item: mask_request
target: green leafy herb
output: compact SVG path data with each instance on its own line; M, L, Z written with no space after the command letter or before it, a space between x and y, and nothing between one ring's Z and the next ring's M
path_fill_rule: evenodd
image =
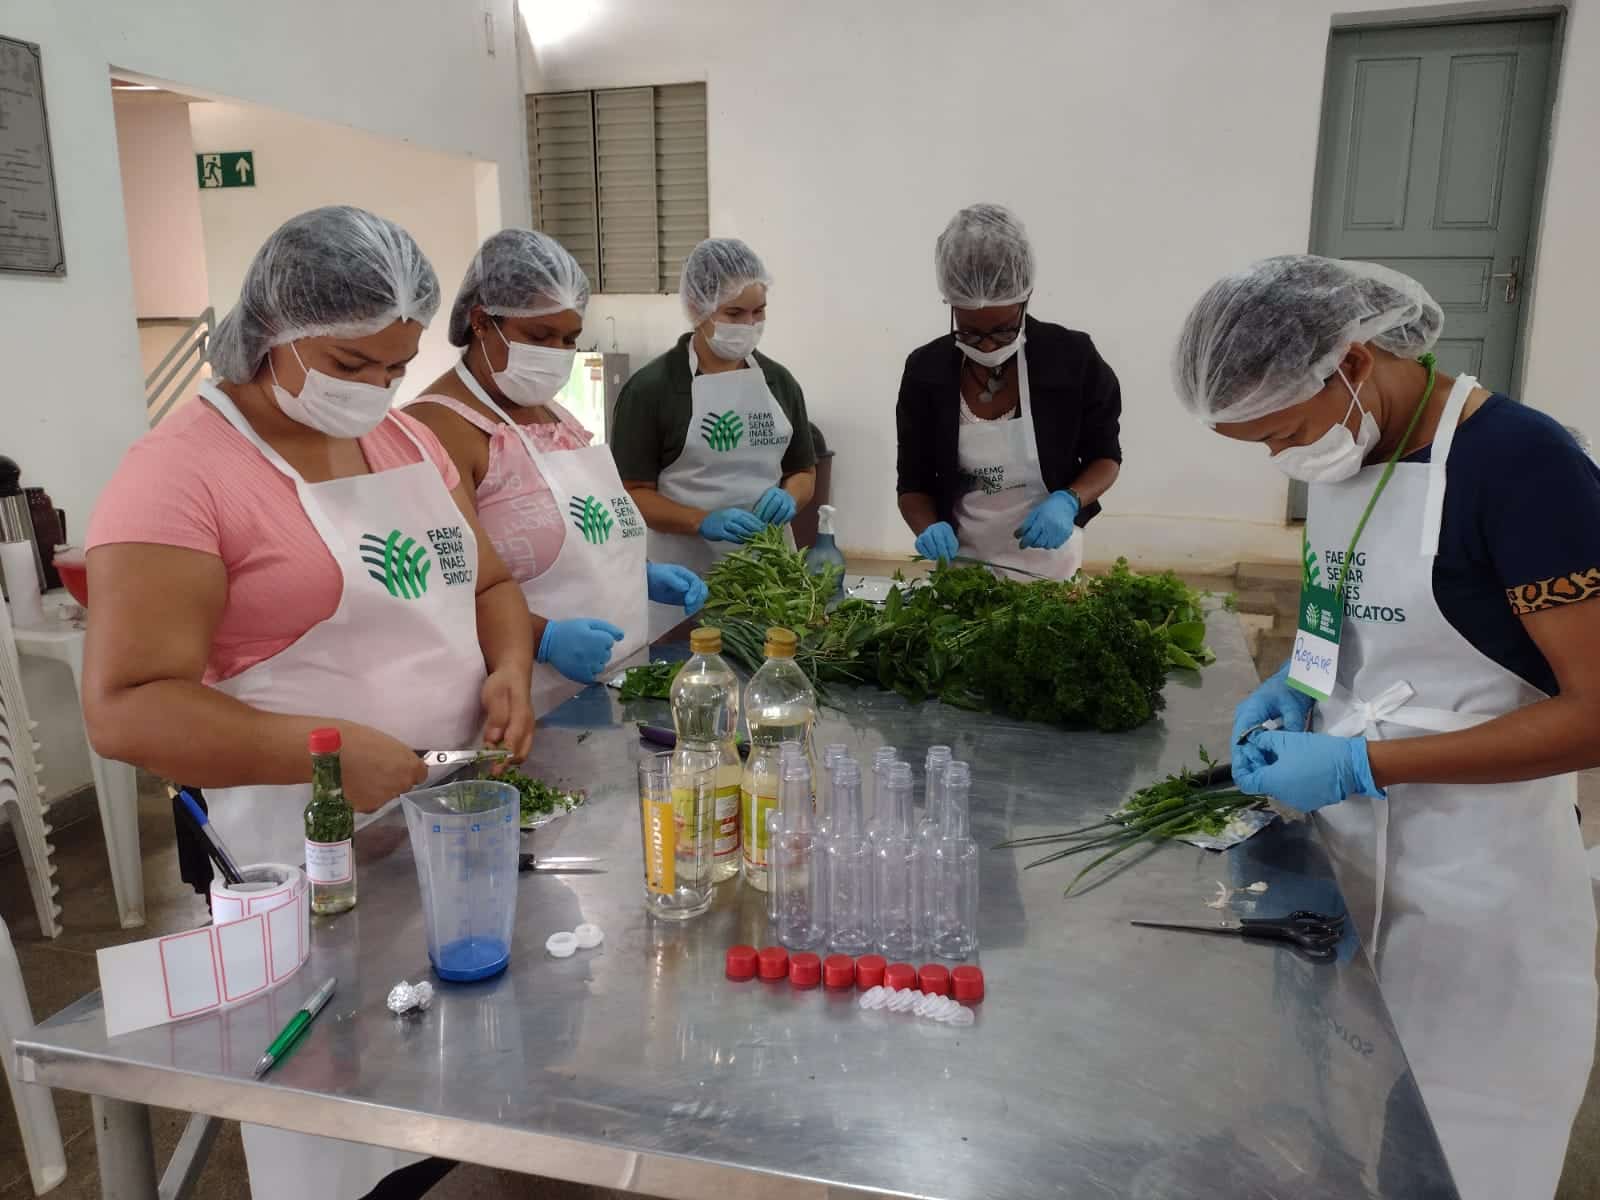
M619 692L620 698L624 701L644 699L670 700L670 688L683 664L679 662L654 662L630 668L625 672L624 680Z
M508 768L496 777L498 781L514 785L520 793L521 824L528 825L536 819L559 811L569 812L583 803L584 799L582 793L557 788L526 775L516 768Z
M347 841L353 837L355 816L353 808L343 794L341 763L339 754L313 754L312 797L304 811L305 836L309 841L327 844Z

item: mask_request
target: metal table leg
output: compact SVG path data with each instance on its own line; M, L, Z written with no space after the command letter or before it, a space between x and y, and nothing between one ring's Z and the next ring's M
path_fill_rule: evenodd
M159 1200L149 1108L142 1104L95 1096L91 1098L100 1177L102 1200Z

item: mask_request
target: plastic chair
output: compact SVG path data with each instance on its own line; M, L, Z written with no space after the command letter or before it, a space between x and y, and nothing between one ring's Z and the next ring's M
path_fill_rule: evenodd
M35 1194L42 1195L59 1185L66 1176L66 1165L58 1121L50 1089L19 1080L15 1058L15 1039L33 1028L34 1022L23 984L20 967L5 922L0 918L0 1056L21 1131L24 1151Z
M39 766L32 732L35 727L29 718L12 638L9 611L0 604L0 809L8 815L28 878L42 935L53 938L61 933L60 908L55 899L60 889L54 882L53 848L48 839L51 827L45 820L46 801L39 784Z

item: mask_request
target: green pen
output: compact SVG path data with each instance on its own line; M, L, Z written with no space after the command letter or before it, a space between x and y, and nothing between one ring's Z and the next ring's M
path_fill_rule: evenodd
M264 1053L254 1068L253 1077L259 1079L282 1057L325 1006L335 989L336 977L330 977L310 998L290 1020Z

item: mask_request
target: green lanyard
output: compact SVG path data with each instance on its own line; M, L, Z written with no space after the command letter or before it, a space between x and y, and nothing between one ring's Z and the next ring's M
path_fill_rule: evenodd
M1358 541L1410 440L1431 397L1436 382L1436 361L1433 354L1427 352L1418 360L1427 370L1426 386L1401 441L1388 460L1383 473L1366 506L1353 533L1339 575L1336 591L1340 603L1344 601L1346 580Z

